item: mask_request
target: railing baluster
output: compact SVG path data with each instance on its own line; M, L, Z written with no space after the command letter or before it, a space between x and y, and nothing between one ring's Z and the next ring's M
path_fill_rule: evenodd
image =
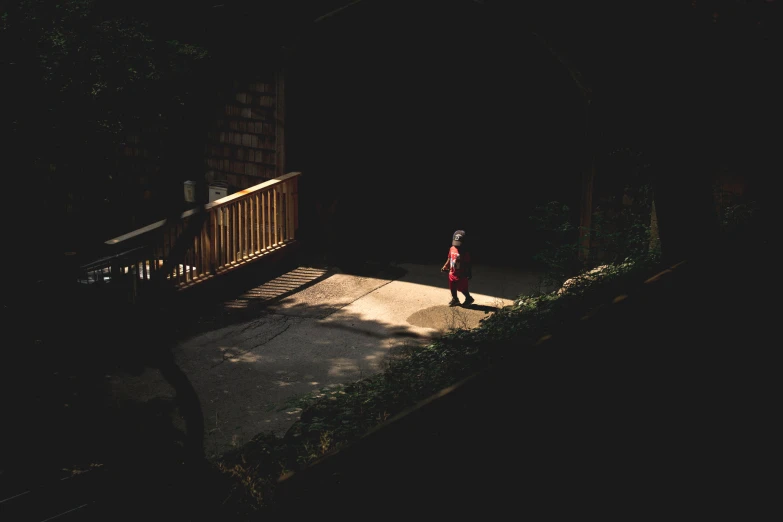
M147 257L145 254L142 259L142 267L141 271L142 277L142 282L146 283L146 282L148 278L148 266Z
M284 242L288 239L289 229L288 219L289 215L288 208L288 188L287 183L282 184L281 202L282 234L281 241Z
M293 216L292 208L293 206L293 184L291 180L286 182L286 239L291 241L294 237Z
M188 261L187 267L189 267L188 272L186 279L189 283L193 281L194 274L194 270L195 258L197 254L197 244L198 236L195 236L191 239L187 255Z
M239 261L238 257L238 253L239 227L238 205L235 203L231 205L232 211L232 261L235 265Z
M189 282L190 274L189 266L190 267L192 263L191 255L192 253L192 242L186 246L186 249L183 253L183 262L182 260L183 272L182 283L184 284ZM186 237L184 233L188 226L183 226L182 237L182 241Z
M195 274L196 278L200 278L206 275L205 272L206 263L205 254L206 247L205 236L209 222L205 219L203 224L196 237L196 241L198 242L198 255L196 259L197 269Z
M207 272L208 260L206 253L208 248L206 239L207 235L208 228L210 225L209 220L207 215L207 219L205 219L204 224L201 230L199 235L200 247L200 252L199 269L198 273L199 277L205 276Z
M228 266L230 257L230 229L229 225L230 219L230 206L227 205L224 210L223 214L224 222L223 220L224 237L223 247L224 249L222 265L226 267Z
M294 226L294 233L298 228L298 177L294 177L292 180L293 182L294 206L293 204Z
M238 224L237 228L238 242L238 262L245 258L245 240L244 227L245 209L243 200L237 200L237 218Z
M231 261L231 233L232 229L231 218L231 206L227 204L225 211L225 218L226 220L224 224L225 228L225 261L224 265L228 267Z
M244 251L244 257L249 258L251 254L250 241L250 224L251 222L249 217L250 213L250 201L248 197L244 197L243 200L244 217L243 224L243 233L245 250Z
M149 276L152 280L156 271L156 266L158 254L158 246L156 241L153 245L151 252L151 257L149 269Z
M165 232L163 264L165 265L170 256L171 251L172 239L172 228L169 224ZM166 279L169 279L172 274L165 274Z
M245 207L244 234L242 234L245 238L245 258L249 258L252 251L250 248L250 223L251 225L250 216L250 197L245 197L242 201Z
M173 225L168 227L168 252L164 261L164 264L168 262L171 257L172 249L174 244L175 228ZM172 282L175 282L174 277L175 274L172 270L167 276L168 279L172 279ZM173 267L170 269L173 270Z
M243 200L239 200L238 204L241 208L239 231L240 239L242 247L240 249L241 259L244 260L247 255L246 228L245 224L246 220L246 215L247 211L246 204L246 199L241 199Z
M278 199L278 192L274 187L272 190L273 196L274 213L273 211L274 218L273 220L274 230L274 234L273 238L274 240L273 245L277 246L278 240L278 214L279 210Z
M228 267L230 260L231 245L230 236L230 219L231 215L230 210L230 205L225 208L224 214L225 220L224 224L225 230L225 241L224 245L225 251L224 255L225 259L224 262L224 266Z
M192 283L197 275L197 270L198 258L200 254L199 246L200 238L200 231L192 237L190 247L190 276L189 281Z
M227 221L226 224L226 266L228 267L232 261L232 253L233 249L232 245L233 231L233 223L232 219L233 213L232 205L228 205L226 209L226 217Z
M230 242L229 262L233 265L236 261L236 207L233 203L229 206L230 222L230 232L231 244Z
M261 194L263 208L264 206L262 215L263 221L263 226L262 230L264 247L266 249L270 248L269 232L270 212L269 197L269 193L270 192L266 191Z
M219 215L221 211L220 207L210 211L210 217L212 221L212 228L213 226L211 237L211 254L212 266L210 271L211 275L216 275L219 268L219 259L220 245L219 236L220 228L219 224L220 220Z
M281 189L279 192L279 200L280 208L279 212L280 216L280 222L279 226L280 232L280 236L279 241L282 243L286 241L288 231L287 224L287 192L286 188L285 183L281 183Z
M138 271L137 273L138 262L134 261L132 266L129 266L129 276L131 279L131 292L130 299L131 303L135 303L138 290Z
M250 194L248 198L250 209L251 210L249 215L250 221L249 231L251 246L250 253L254 257L258 249L256 238L256 226L255 228L257 214L258 210L256 201L255 194Z
M260 211L260 199L258 194L253 194L255 212L254 219L255 241L255 252L259 254L262 248L260 240L260 228L261 224Z
M179 260L173 258L175 274L176 275L175 280L175 284L181 283L182 272L180 269L180 262L184 262L183 258ZM174 245L176 245L176 241L181 235L181 225L178 223L176 226Z

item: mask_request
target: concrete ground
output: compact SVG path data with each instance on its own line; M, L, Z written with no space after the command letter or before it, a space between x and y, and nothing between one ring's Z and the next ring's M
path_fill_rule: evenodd
M389 277L347 274L339 270L299 267L263 283L224 303L225 310L254 310L253 305L264 303L248 320L196 335L178 344L174 350L175 359L198 393L205 421L204 450L211 459L248 441L257 433L269 431L282 436L300 416L294 399L330 386L350 382L379 371L383 360L392 348L413 343L425 343L434 336L453 328L472 328L499 307L510 304L516 296L537 291L538 277L530 272L505 268L476 267L470 289L476 301L470 308L448 306L447 276L439 271L440 266L406 264L397 266L399 276ZM119 403L160 401L171 403L175 392L156 369L147 369L140 376L116 375L109 378L115 400ZM172 413L172 423L184 432L184 423L178 415Z

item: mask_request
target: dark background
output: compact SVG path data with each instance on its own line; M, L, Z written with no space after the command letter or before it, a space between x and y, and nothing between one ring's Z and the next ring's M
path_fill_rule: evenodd
M285 65L287 72L287 171L302 170L301 237L350 257L404 261L440 262L455 228L467 229L478 262L526 264L543 243L528 219L536 205L555 199L568 203L576 219L582 176L594 152L599 183L612 168L609 158L614 150L627 148L640 153L656 175L663 173L676 194L679 178L724 167L745 176L755 199L771 201L773 193L765 179L777 177L780 102L776 47L781 2L716 0L667 4L557 2L528 5L510 1L364 0L316 23L318 17L348 3L336 0L187 2L176 0L165 5L146 0L129 4L101 1L95 5L106 16L133 16L150 21L150 33L160 41L176 39L206 47L213 56L200 65L201 78L188 84L196 93L184 113L180 140L170 134L160 181L181 206L181 177L202 176L201 140L214 117L215 92L272 67ZM55 253L76 249L59 239L82 234L69 229L51 233L53 225L67 223L58 216L35 212L22 225L13 227L12 243L35 249L44 235ZM584 100L569 70L550 51L564 55L592 88L591 143L586 141ZM7 155L9 171L25 175L31 155L47 142L32 136L21 141L28 150ZM28 85L11 81L12 96L24 110L39 106ZM95 151L95 158L78 158L95 164L95 178L105 178L105 151ZM11 217L26 210L23 197L6 206ZM152 113L156 100L133 96L132 101ZM317 210L337 202L329 220ZM29 127L47 121L44 108ZM83 220L95 229L103 218ZM533 33L544 35L552 48L533 37ZM38 180L30 185L53 190ZM34 49L24 55L34 61Z
M577 207L584 132L580 96L565 70L533 41L518 43L496 26L484 10L468 2L457 2L448 9L437 9L431 4L364 2L324 22L313 25L292 54L287 81L287 169L304 171L302 183L305 201L319 195L327 204L335 198L341 252L356 249L355 255L402 261L436 262L445 257L452 232L460 227L468 232L477 262L526 264L539 246L528 218L534 206L556 198Z

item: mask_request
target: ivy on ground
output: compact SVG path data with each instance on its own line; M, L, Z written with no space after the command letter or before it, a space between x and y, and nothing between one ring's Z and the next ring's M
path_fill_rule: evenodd
M301 419L281 438L268 433L260 434L242 447L223 456L218 467L233 478L233 498L250 509L257 509L274 501L274 486L281 475L298 470L344 445L356 440L397 414L439 391L491 366L496 357L510 346L522 350L541 336L607 299L617 287L638 279L644 273L649 273L655 262L652 258L612 265L574 279L564 291L519 297L511 305L501 309L484 319L478 327L472 330L456 329L425 346L410 346L391 354L381 372L347 385L324 388L318 392L289 401L280 409L301 408Z

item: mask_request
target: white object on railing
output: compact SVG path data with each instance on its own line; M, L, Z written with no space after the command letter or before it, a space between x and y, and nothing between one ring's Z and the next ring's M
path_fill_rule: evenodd
M196 203L196 181L184 181L184 193L185 201L189 203Z
M209 185L208 190L208 201L210 203L227 196L228 194L228 188L223 184L217 182Z

